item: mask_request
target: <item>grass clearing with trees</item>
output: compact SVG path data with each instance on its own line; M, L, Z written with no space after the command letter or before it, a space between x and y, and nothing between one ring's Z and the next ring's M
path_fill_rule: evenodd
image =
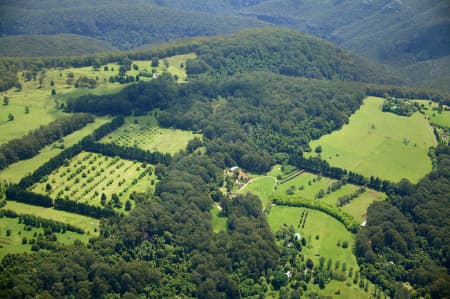
M118 157L109 157L94 153L86 152L82 152L59 168L55 170L48 176L42 178L40 182L32 186L30 190L34 192L49 195L52 199L61 198L66 198L80 202L85 202L91 205L98 206L110 206L118 211L128 211L135 205L133 200L131 199L133 192L140 193L153 193L157 179L154 173L154 167L148 164L139 162L122 159Z
M154 115L151 111L148 115L144 116L133 117L133 116L125 118L125 124L120 128L104 137L100 142L107 143L113 143L122 146L131 146L151 151L157 151L164 153L174 154L185 149L189 141L194 138L197 137L201 138L202 134L195 134L191 132L174 129L170 129L160 128Z
M110 77L118 76L121 65L117 63L109 63L105 65L74 68L58 68L44 69L38 72L26 71L18 73L20 88L15 87L0 93L1 100L0 107L0 144L5 143L12 139L22 137L30 131L66 115L60 109L67 99L79 97L88 94L100 95L116 93L128 85L110 81ZM131 61L131 68L125 72L125 76L139 76L139 80L146 81L153 79L153 71L157 76L166 71L177 76L179 82L185 82L187 77L185 67L187 59L195 58L195 54L184 54L157 60L159 66L151 67L151 60L141 61ZM149 70L149 76L141 76L145 68Z
M217 205L213 205L212 209L211 210L213 233L226 232L227 230L227 217L224 216L222 212Z
M15 183L19 183L20 179L28 174L33 172L40 166L60 153L63 149L72 146L77 143L83 138L89 135L96 129L110 120L108 118L96 117L95 122L87 124L85 127L66 136L62 141L58 141L43 148L38 155L30 159L20 161L15 163L0 171L0 180L6 180Z
M0 261L7 254L12 253L10 254L16 253L31 252L32 245L30 243L31 240L44 233L44 229L40 228L32 227L31 230L26 230L24 224L18 223L18 218L8 218L4 217L0 219ZM73 232L67 231L64 233L55 233L58 242L64 244L70 244L77 240L87 243L89 239L89 235L85 234L80 234Z
M13 201L8 201L4 209L13 211L19 214L27 214L34 215L39 217L56 221L61 221L68 224L78 227L84 230L87 235L94 236L99 236L99 229L100 221L97 219L81 215L58 210L51 208L45 208L32 205L25 204Z
M374 289L374 285L363 279L363 285L360 286L359 268L354 254L352 250L354 243L354 237L344 226L344 225L332 217L322 212L304 208L281 206L272 206L268 216L268 222L273 232L277 235L277 231L291 227L290 232L300 234L302 248L301 253L304 261L311 260L311 271L320 271L320 264L323 263L323 268L333 272L332 279L325 284L324 288L319 287L320 284L313 283L313 279L309 283L305 294L310 294L314 293L334 297L338 295L344 298L369 298ZM278 245L284 247L283 241L279 240ZM288 245L286 250L297 250ZM296 269L292 269L294 277L299 274L295 273ZM367 293L364 289L367 283ZM336 278L339 274L341 278ZM353 282L357 276L356 282Z
M432 169L431 162L427 154L430 146L436 145L436 141L431 127L421 114L416 113L410 117L404 117L389 113L382 113L381 108L384 99L369 96L358 111L350 117L349 124L338 131L311 142L312 153L304 153L308 156L317 155L314 151L320 146L321 150L320 156L332 165L357 172L366 176L375 176L397 182L402 178L406 178L415 183Z

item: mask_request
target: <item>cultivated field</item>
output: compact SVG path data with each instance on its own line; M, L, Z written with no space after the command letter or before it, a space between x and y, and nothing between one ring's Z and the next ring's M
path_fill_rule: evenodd
M62 151L61 147L67 148L79 142L83 138L90 134L99 127L109 121L107 118L96 118L95 123L90 123L80 130L74 132L64 137L63 141L58 141L43 148L38 155L30 159L17 162L0 171L0 181L4 180L15 183L19 182L21 178L34 171L40 166L57 155Z
M156 118L151 111L148 115L136 117L127 117L123 126L103 138L100 142L107 143L112 143L123 146L136 147L146 150L172 154L179 152L181 150L185 149L189 141L195 137L201 138L201 134L194 134L191 132L174 129L166 129L158 127L158 124Z
M43 178L40 182L31 187L31 191L48 195L53 198L66 198L81 202L86 202L92 205L103 206L111 204L111 206L118 210L126 210L126 201L130 198L130 194L134 192L153 192L156 179L152 166L147 164L121 159L117 157L113 158L89 152L83 152L69 161L63 166L52 172L47 178ZM118 203L113 200L113 194L117 195ZM102 202L102 194L106 195Z
M319 144L322 148L321 157L332 165L357 172L367 176L375 176L397 182L402 178L406 178L413 182L417 182L422 177L431 170L431 161L427 155L429 147L435 145L436 141L431 127L419 112L410 117L404 117L389 113L384 113L380 110L384 99L369 97L355 114L351 116L349 124L338 131L311 142L310 146L314 151L308 155L315 155L314 150Z

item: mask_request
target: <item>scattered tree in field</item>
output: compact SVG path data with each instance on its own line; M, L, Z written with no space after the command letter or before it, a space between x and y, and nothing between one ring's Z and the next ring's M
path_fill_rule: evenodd
M159 65L159 58L157 57L153 57L151 61L151 66L154 67L158 67Z
M3 104L4 106L8 106L9 102L9 100L8 96L4 96L3 99Z
M52 80L51 79L50 86L54 86L54 81Z
M56 90L54 89L52 89L51 94L52 96L56 95Z
M125 211L130 211L131 209L131 201L129 200L127 200L125 204Z
M52 189L52 187L50 183L47 183L45 187L45 190L48 194Z
M322 148L320 145L315 148L315 152L318 154L322 153Z
M26 106L25 109L25 114L29 114L30 110L28 106Z
M14 119L14 115L10 113L8 115L8 121L13 121Z
M107 199L106 195L103 193L101 195L101 199L100 201L102 206L105 206Z

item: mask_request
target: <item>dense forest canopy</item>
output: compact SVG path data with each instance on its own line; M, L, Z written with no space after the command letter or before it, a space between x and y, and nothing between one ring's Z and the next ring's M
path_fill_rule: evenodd
M55 231L47 227L36 239L38 253L8 254L0 262L0 297L5 298L139 298L234 298L241 297L264 298L270 289L281 298L317 297L317 288L323 289L328 282L323 275L324 257L318 266L296 255L306 243L306 238L279 246L267 221L270 205L264 211L261 199L250 193L231 194L224 191L232 179L226 175L226 168L237 166L257 176L266 173L276 164L294 169L298 175L304 170L313 172L318 180L322 176L384 192L390 196L387 200L373 203L367 210L367 219L365 227L337 207L313 200L300 203L298 198L280 197L276 203L316 209L343 223L356 239L355 251L360 267L359 288L369 287L366 277L392 298L450 298L448 218L450 146L443 144L429 150L434 169L415 186L405 179L395 183L333 167L320 158L305 159L303 153L310 150L309 142L343 127L367 95L429 99L440 103L441 111L450 100L448 95L397 85L431 79L414 73L406 81L399 71L362 58L326 41L289 29L274 28L273 24L310 32L361 53L372 47L367 56L402 67L403 72L431 71L438 68L445 82L448 47L448 16L441 14L449 7L445 1L376 1L207 0L195 1L133 0L126 4L119 1L63 0L21 1L0 1L0 30L9 52L22 47L54 42L56 49L42 58L4 58L0 60L0 91L21 92L18 72L27 70L35 74L47 68L93 66L100 68L111 62L130 69L133 60L158 61L179 54L195 54L180 67L188 73L188 81L181 84L167 71L146 82L137 80L114 93L68 97L61 109L73 114L0 146L0 168L36 155L42 148L93 121L98 116L114 116L111 121L44 163L16 185L0 182L0 197L76 213L101 219L99 233L85 244L79 241L67 246L55 241L61 224L54 222ZM33 193L27 188L83 151L152 164L157 182L144 192L131 196L135 206L128 214L118 214L114 210L73 200L69 197L52 199L49 195ZM124 124L124 116L141 116L150 113L156 117L159 126L193 131L203 136L188 142L186 149L172 155L141 149L136 146L99 143L100 139ZM225 36L193 38L131 51L74 56L54 57L72 45L63 42L69 36L74 46L91 41L92 47L78 50L87 53L105 48L127 49L182 37L206 36L232 32L249 27L271 27L245 30ZM280 272L288 258L303 269L287 287L288 273ZM220 209L225 224L221 232L214 232L212 208ZM42 55L36 48L20 55ZM0 216L13 216L14 212L1 210ZM413 14L416 22L404 23ZM381 296L377 286L372 295ZM437 84L431 80L424 86ZM67 54L79 54L69 49Z

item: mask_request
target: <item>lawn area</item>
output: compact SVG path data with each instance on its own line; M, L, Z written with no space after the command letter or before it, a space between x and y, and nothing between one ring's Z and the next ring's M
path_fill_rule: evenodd
M251 193L255 195L259 196L262 202L263 208L266 207L271 204L269 200L269 196L274 193L275 182L276 182L274 177L268 176L263 176L265 177L261 177L253 179L245 188L238 192L241 193Z
M174 154L186 148L189 141L195 137L201 138L202 134L195 134L191 132L174 129L170 129L160 128L155 117L151 111L149 114L145 116L133 117L133 116L125 118L125 124L121 127L103 138L100 142L108 143L112 143L123 146L134 146L146 150L157 151L164 153Z
M320 257L330 258L334 261L340 261L341 264L345 262L348 268L358 269L356 258L352 251L354 243L354 237L344 226L344 225L332 217L322 212L314 210L296 207L280 206L272 206L268 218L268 222L271 228L274 233L284 225L288 226L292 225L296 231L300 233L307 241L307 245L302 251L305 255L313 260L314 264L318 264ZM304 210L308 211L304 229L298 227L301 215ZM348 242L348 248L343 248L337 245L338 242L343 243L344 241ZM316 236L320 236L317 241Z
M50 208L46 208L25 204L20 203L13 201L8 201L4 209L12 210L19 214L29 214L52 220L59 221L78 227L82 229L88 234L92 236L95 236L99 234L98 230L99 228L99 220L89 217L57 210Z
M366 219L366 213L367 209L373 202L377 201L381 201L386 199L386 194L369 189L368 190L356 198L346 205L342 206L341 209L354 217L362 222Z
M324 177L320 177L312 173L304 172L295 178L277 186L275 194L284 194L292 193L288 195L295 195L304 198L310 199L314 199L318 192L322 189L326 190L335 180L328 178Z
M17 162L0 171L0 181L4 180L15 183L19 182L24 176L35 171L40 166L57 155L63 150L54 146L62 143L58 141L43 148L38 155L30 159ZM94 123L90 123L80 130L74 132L64 137L62 144L67 148L79 142L83 138L89 135L96 129L109 121L107 118L99 118L97 117Z
M218 233L222 231L225 232L227 231L227 217L223 216L221 211L216 204L214 204L211 210L213 231L214 233Z
M118 157L113 158L94 153L87 152L83 152L70 160L68 164L61 167L53 171L50 175L31 187L31 191L48 195L53 198L68 198L75 201L86 202L92 205L101 206L101 195L105 193L106 199L105 204L111 203L114 208L123 211L125 208L125 202L129 199L132 192L154 192L151 182L156 183L156 179L152 166L144 163L122 159ZM118 196L120 203L114 204L111 202L113 193Z
M384 99L369 96L358 111L350 117L350 122L340 130L332 133L310 143L313 152L306 155L315 155L314 150L319 144L322 148L321 158L326 160L332 165L357 172L367 176L375 176L397 182L402 178L406 178L415 183L426 174L431 171L432 165L427 153L430 146L437 145L431 126L419 112L410 117L404 117L389 113L382 113L381 108Z
M0 261L7 253L16 253L31 252L31 245L27 243L28 244L21 244L24 237L28 241L34 238L34 234L43 234L44 230L43 228L35 228L33 227L31 231L26 231L24 224L18 224L18 218L5 218L0 218ZM89 236L85 234L80 234L68 231L63 234L61 233L55 233L57 238L58 242L65 244L71 244L77 239L85 243L88 243ZM11 233L8 237L5 231L10 230Z

